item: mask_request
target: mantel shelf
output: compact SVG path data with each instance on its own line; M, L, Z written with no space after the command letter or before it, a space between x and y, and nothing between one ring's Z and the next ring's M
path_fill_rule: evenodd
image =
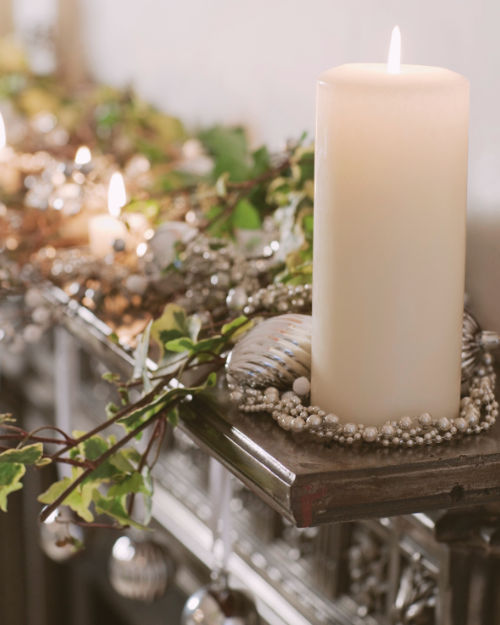
M343 522L357 519L378 518L499 501L500 493L500 428L497 424L489 433L430 447L403 449L341 447L333 442L323 443L302 440L278 427L269 415L239 413L229 402L224 389L219 389L209 396L194 398L191 417L180 422L179 427L203 449L222 463L255 493L298 527L308 527L330 522ZM127 376L131 374L133 363L131 355L108 339L111 330L91 312L78 304L57 287L48 285L45 291L46 300L63 313L60 321L83 346Z

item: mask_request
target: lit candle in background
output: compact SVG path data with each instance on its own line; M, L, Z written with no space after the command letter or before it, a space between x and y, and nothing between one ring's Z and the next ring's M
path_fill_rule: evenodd
M394 30L388 64L346 64L319 76L317 96L316 166L312 358L312 402L337 415L344 421L377 425L427 411L435 417L457 417L460 397L462 319L464 286L469 87L468 80L446 69L400 65L400 29Z
M6 130L4 120L2 115L0 112L0 163L5 163L12 160L14 158L15 154L11 147L7 145Z
M79 147L75 156L75 167L79 169L83 167L81 166L87 165L91 162L92 156L90 150L86 145Z
M89 219L88 223L89 243L91 253L97 258L102 258L113 252L113 245L116 240L120 239L125 242L128 234L126 226L119 218L121 212L121 208L126 204L126 193L123 178L119 173L115 172L111 178L108 190L108 207L109 215L98 215Z
M110 214L115 217L119 217L121 213L121 209L126 205L127 199L125 186L122 174L118 172L114 172L111 177L108 190L108 210Z
M143 240L144 234L149 227L149 223L146 217L142 213L132 212L122 214L122 219L126 226L126 235L124 238L128 250L135 249ZM121 214L121 209L126 205L127 201L126 191L123 176L119 173L114 173L111 178L110 183L108 197L108 208L111 215L118 216Z
M7 145L5 123L2 115L0 112L0 187L2 191L8 195L14 194L19 190L21 183L21 178L19 169L13 166L12 162L16 156L14 151L11 147Z

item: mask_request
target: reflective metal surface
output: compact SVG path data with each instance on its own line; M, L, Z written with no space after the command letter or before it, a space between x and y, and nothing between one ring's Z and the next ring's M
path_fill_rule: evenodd
M253 600L246 592L228 587L226 576L222 577L193 594L187 601L183 612L181 625L260 625L260 619Z
M172 582L175 572L174 562L168 553L148 537L135 537L131 534L118 538L113 547L109 562L110 581L116 592L127 599L133 599L148 602L160 598L165 592L168 585Z
M44 522L40 524L40 546L45 554L53 561L62 563L74 557L79 551L79 546L83 547L83 533L82 528L73 523L74 516L70 509L65 506L60 506Z

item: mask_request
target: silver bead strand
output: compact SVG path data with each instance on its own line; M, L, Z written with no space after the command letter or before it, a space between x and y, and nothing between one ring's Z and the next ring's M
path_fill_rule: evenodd
M352 445L358 442L380 445L386 447L408 447L441 444L450 441L458 435L478 434L489 430L496 421L499 413L499 405L494 396L496 376L493 370L493 357L488 353L484 353L482 360L474 370L468 394L461 399L459 414L454 418L443 417L436 419L427 413L422 413L416 418L404 415L397 421L388 421L379 427L350 423L342 424L338 416L331 413L327 414L318 406L307 405L307 397L310 387L307 378L299 378L294 385L294 391L280 392L276 387L269 387L263 391L240 385L229 383L231 401L243 412L269 412L281 427L298 435L306 432L321 439L332 440L344 445Z

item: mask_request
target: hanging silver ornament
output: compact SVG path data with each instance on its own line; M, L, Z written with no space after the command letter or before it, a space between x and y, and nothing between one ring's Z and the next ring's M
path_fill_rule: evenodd
M148 538L136 537L132 533L119 538L114 544L109 563L110 582L116 592L123 597L146 602L150 602L163 596L167 588L174 578L175 572L174 562L165 549Z
M466 310L464 310L463 321L462 350L462 382L469 380L473 375L476 368L481 362L484 352L499 347L500 343L500 337L497 333L490 331L482 331L478 323L472 315Z
M186 602L181 619L181 625L259 625L261 621L253 600L245 591L230 588L227 582L227 575L219 574L217 578L209 585L195 592Z
M239 383L256 388L267 386L281 387L292 386L294 379L304 376L310 379L311 361L311 341L312 317L308 315L294 314L286 314L267 319L250 330L234 347L227 366L229 375Z
M61 563L70 559L78 553L83 546L83 532L82 528L73 522L74 518L72 511L67 506L59 506L40 526L39 543L42 550L51 560Z

